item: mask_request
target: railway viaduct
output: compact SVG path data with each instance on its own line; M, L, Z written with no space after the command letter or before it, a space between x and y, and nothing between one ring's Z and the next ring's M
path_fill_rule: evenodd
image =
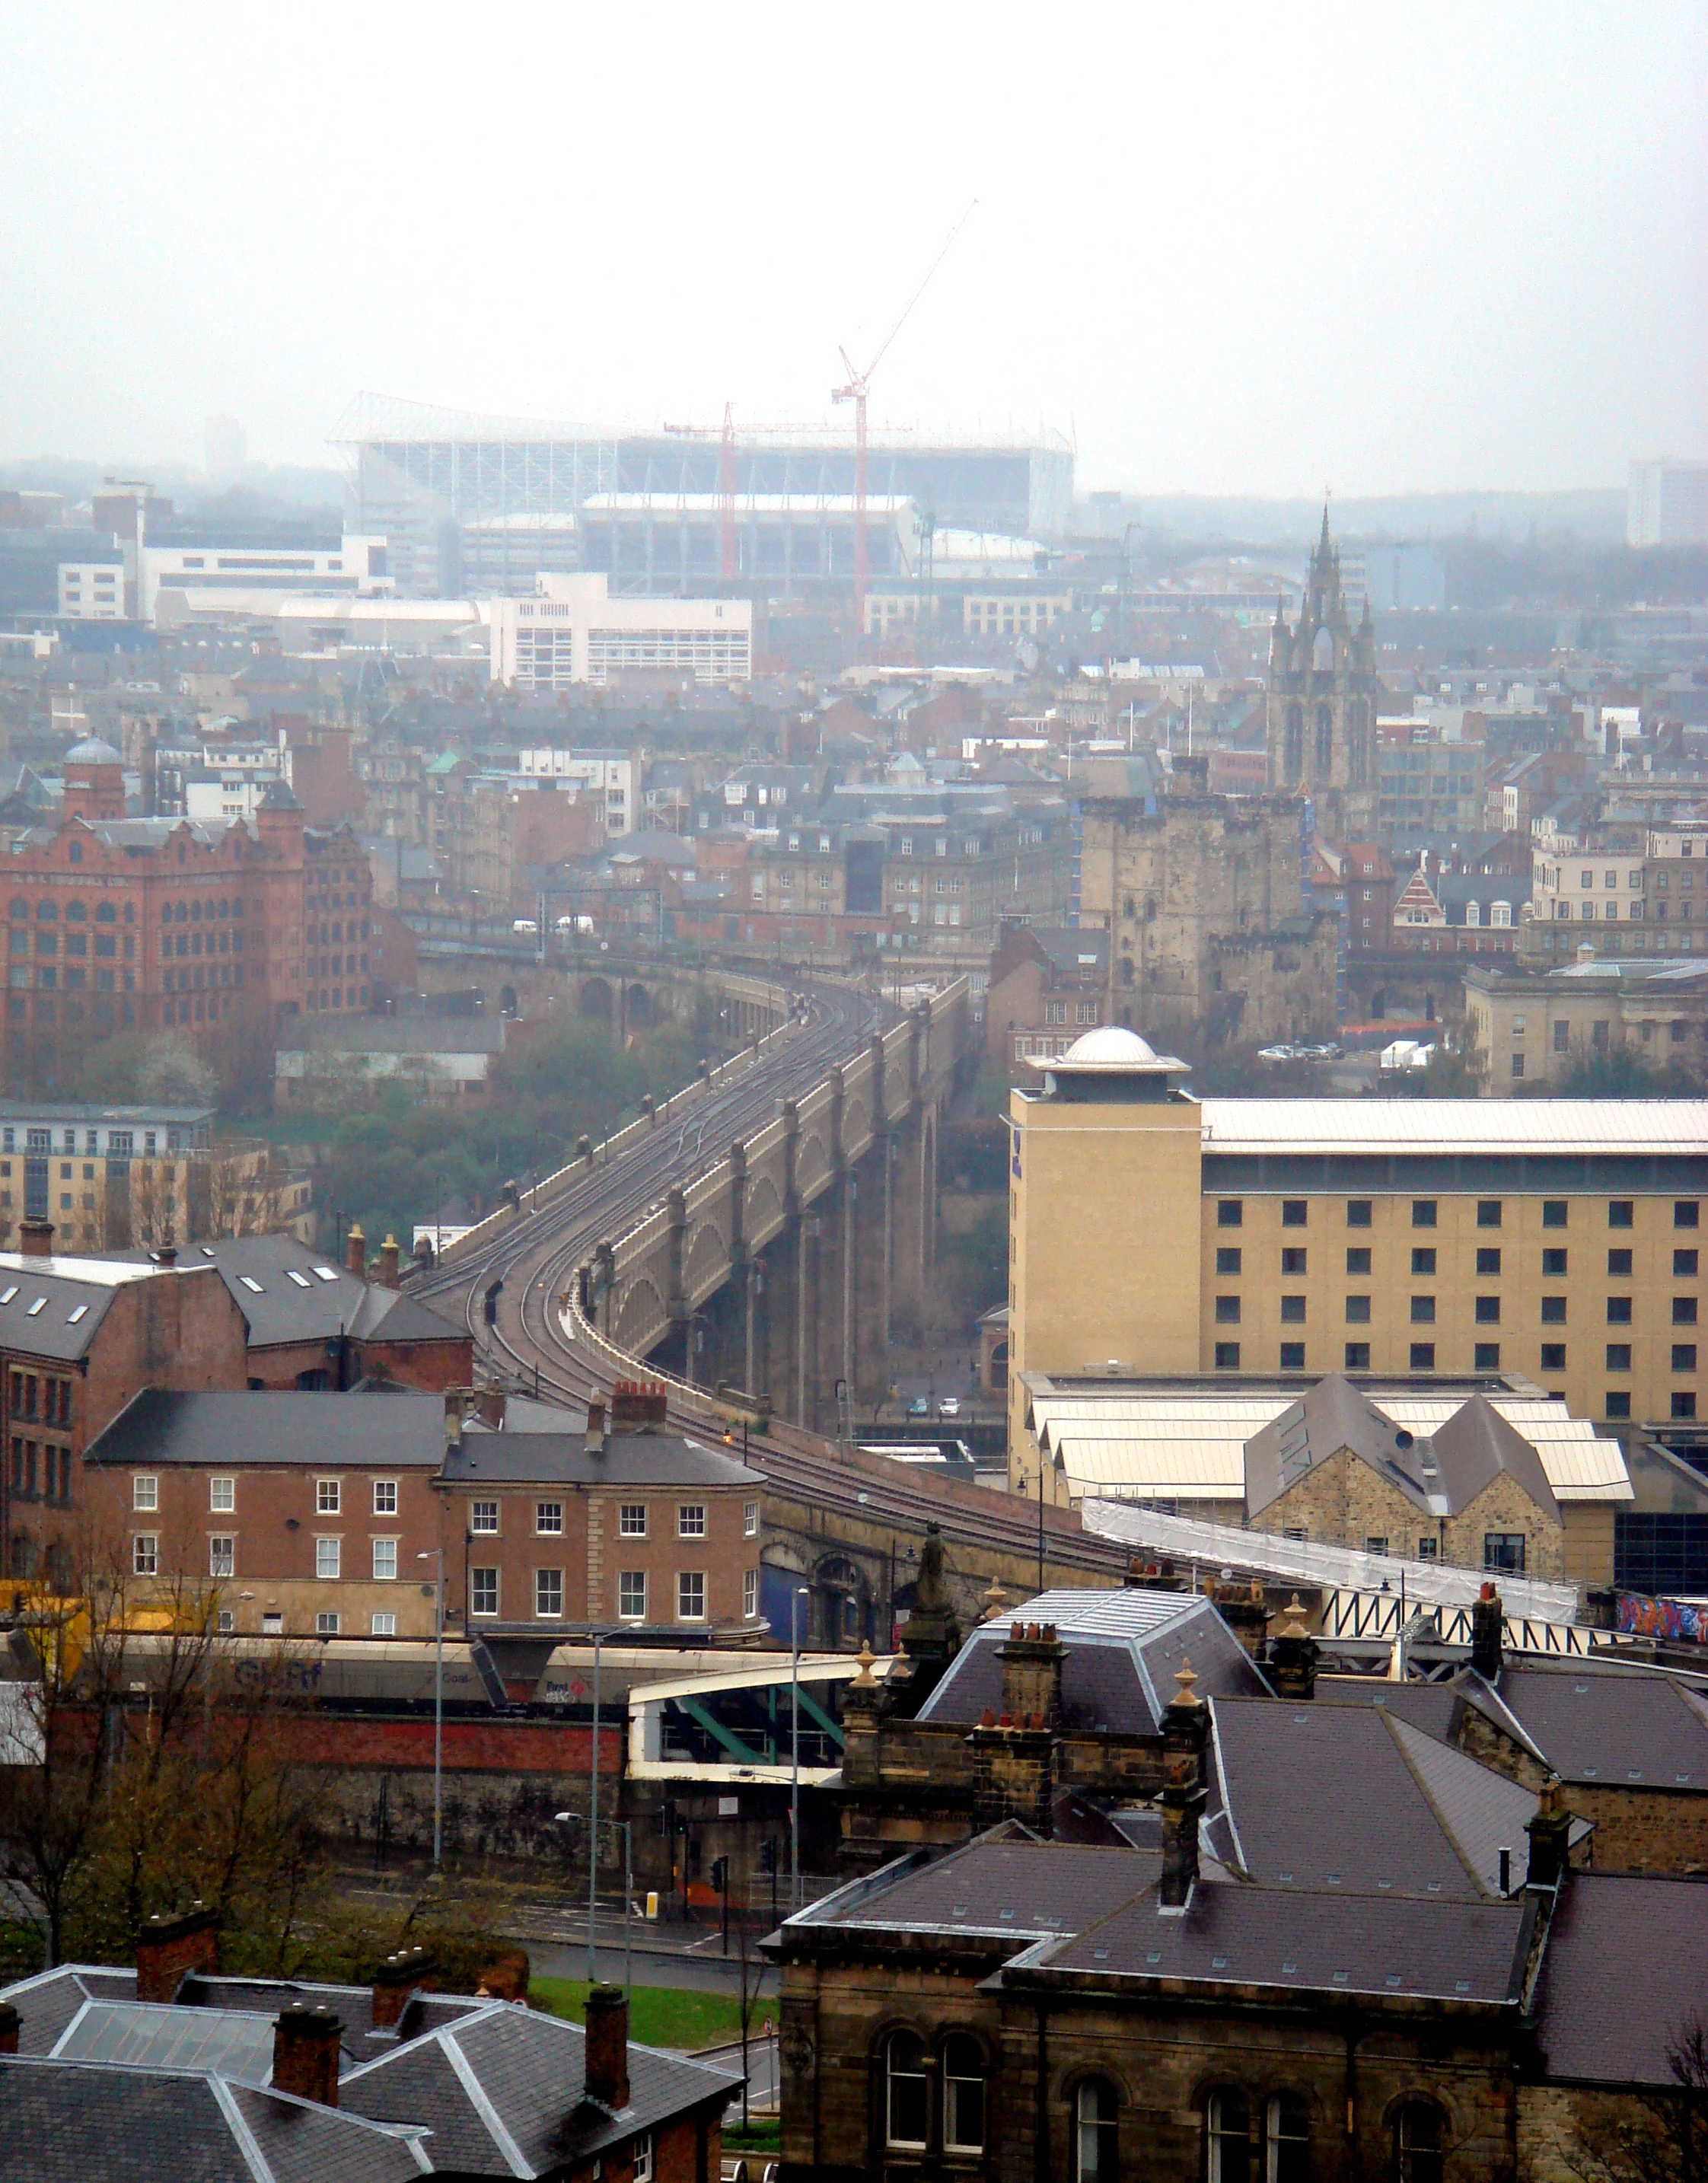
M494 1368L521 1388L578 1403L640 1372L664 1381L672 1425L705 1437L728 1437L765 1476L761 1605L774 1630L786 1635L796 1586L810 1597L803 1640L816 1646L889 1645L890 1608L907 1607L927 1523L939 1526L951 1591L965 1627L984 1614L993 1581L1013 1599L1045 1583L1109 1583L1124 1558L1065 1510L1018 1505L1003 1495L897 1465L838 1438L840 1380L862 1405L888 1385L890 1333L923 1304L933 1273L938 1133L958 1075L978 1058L964 982L879 1030L857 995L821 988L812 1025L790 1025L559 1171L516 1210L496 1214L450 1248L424 1293L458 1303L478 1327L481 1297L502 1279L485 1341Z
M623 1236L602 1238L581 1275L580 1305L607 1342L693 1387L726 1387L814 1432L836 1435L839 1382L857 1406L871 1403L886 1386L891 1328L920 1314L934 1258L937 1140L941 1116L971 1043L964 984L879 1034L799 1099L782 1098L771 1121L715 1153L690 1138L697 1172Z
M719 1011L718 1030L724 1044L733 1045L775 1029L787 1013L785 991L770 981L713 968L662 962L655 956L575 956L555 951L544 961L526 947L428 939L421 943L415 990L434 999L462 998L484 1019L513 1015L530 1022L564 1014L602 1025L622 1044L632 1035L690 1010L701 992L711 993Z

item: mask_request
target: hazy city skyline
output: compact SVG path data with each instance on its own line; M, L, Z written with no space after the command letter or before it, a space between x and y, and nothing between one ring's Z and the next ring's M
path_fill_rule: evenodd
M868 8L855 25L779 11L649 21L507 14L483 28L461 13L300 10L286 37L261 19L190 10L147 21L97 8L3 8L11 93L0 175L8 338L0 352L0 457L201 464L208 418L239 419L256 463L325 464L327 435L358 387L515 415L714 425L727 398L744 422L826 415L840 345L865 364L971 198L976 210L873 383L873 418L987 430L1047 424L1074 436L1081 489L1373 494L1489 486L1523 492L1621 485L1633 457L1708 454L1704 119L1708 9L1687 3L1643 8L1433 6L1407 14L1234 8L1184 25L1083 8L1056 15Z

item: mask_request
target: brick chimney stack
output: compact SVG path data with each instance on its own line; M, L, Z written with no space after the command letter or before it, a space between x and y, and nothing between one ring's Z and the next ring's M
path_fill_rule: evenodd
M352 1226L347 1236L347 1270L358 1278L365 1278L365 1236L358 1223Z
M463 1436L465 1396L469 1391L459 1388L449 1388L444 1393L444 1438L447 1454L460 1450Z
M19 1247L20 1255L28 1258L50 1258L53 1254L54 1225L43 1218L28 1218L20 1222L19 1229Z
M341 2019L324 2005L311 2008L295 2003L281 2011L275 2023L272 2089L335 2108L339 2104L339 2066L342 2026Z
M401 2018L410 1996L419 1991L432 1991L436 1982L436 1964L425 1950L419 1946L390 1955L374 1974L372 1999L373 2025L375 2030L393 2029Z
M1196 1678L1187 1658L1177 1674L1178 1694L1164 1709L1163 1866L1160 1886L1160 1901L1166 1908L1184 1908L1199 1875L1200 1820L1206 1799L1206 1763L1209 1729L1208 1708L1193 1693Z
M609 1417L611 1432L641 1432L666 1427L668 1414L668 1397L663 1384L620 1380L613 1385Z
M622 1987L600 1983L591 1987L585 2004L585 2096L613 2110L620 2110L629 2104L629 2085L627 2056L629 2019L627 1997Z
M18 2053L19 2041L19 2016L15 2006L8 2002L0 2003L0 2055Z
M606 1406L602 1399L590 1399L587 1408L584 1451L589 1454L603 1453L606 1441Z
M1499 1593L1492 1582L1482 1585L1480 1597L1472 1605L1472 1666L1485 1680L1493 1683L1500 1675L1503 1657L1504 1609Z
M388 1233L380 1252L377 1278L380 1286L391 1290L398 1289L400 1247L394 1235Z
M211 1976L218 1969L218 1914L197 1901L187 1913L168 1919L154 1914L139 1932L136 1947L136 1998L146 2003L170 2003L186 1972Z

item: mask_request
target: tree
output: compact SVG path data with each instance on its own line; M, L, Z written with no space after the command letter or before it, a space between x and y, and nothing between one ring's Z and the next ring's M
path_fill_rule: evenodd
M1577 1052L1572 1069L1556 1088L1557 1096L1565 1097L1621 1099L1700 1097L1702 1086L1697 1078L1680 1062L1670 1061L1660 1067L1651 1063L1636 1047L1624 1046Z
M1488 1063L1477 1047L1475 1025L1467 1015L1447 1020L1439 1025L1434 1051L1423 1070L1404 1072L1400 1086L1408 1096L1431 1098L1467 1098L1479 1096Z
M1567 2164L1587 2183L1697 2183L1708 2171L1708 2027L1700 2013L1685 2024L1667 2050L1668 2084L1579 2094L1574 2137L1563 2150Z

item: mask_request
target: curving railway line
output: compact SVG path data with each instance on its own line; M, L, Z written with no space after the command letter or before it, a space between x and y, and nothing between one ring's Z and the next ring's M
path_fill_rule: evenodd
M513 1391L580 1406L610 1390L600 1363L563 1327L558 1301L600 1241L618 1239L661 1202L668 1187L691 1180L703 1145L712 1158L774 1119L779 1099L803 1097L836 1062L851 1059L871 1032L896 1014L861 992L819 986L801 1027L741 1074L711 1088L681 1120L674 1119L607 1161L602 1147L585 1174L539 1212L528 1214L490 1244L409 1285L412 1293L465 1322L491 1368ZM894 1466L775 1420L747 1438L745 1458L783 1491L814 1507L914 1536L935 1521L947 1542L1029 1556L1038 1551L1040 1513L983 1489L929 1477L896 1478ZM1123 1564L1121 1549L1083 1531L1077 1519L1052 1508L1042 1512L1047 1560L1054 1567L1114 1575ZM672 1401L672 1425L704 1438L706 1418ZM502 1280L496 1325L485 1327L485 1296L494 1279Z

